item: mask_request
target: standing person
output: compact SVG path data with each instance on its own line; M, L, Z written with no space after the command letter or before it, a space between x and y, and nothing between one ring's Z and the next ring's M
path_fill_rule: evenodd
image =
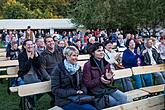
M113 77L114 75L111 70L110 65L107 61L104 60L104 48L102 44L98 43L94 43L89 47L89 51L91 56L88 62L86 63L85 64L83 70L83 80L85 84L88 89L90 94L95 96L96 97L95 101L96 101L95 105L97 108L98 109L102 109L107 107L114 106L126 103L127 102L127 98L125 94L119 90L114 87L110 85L113 81Z
M138 66L139 64L138 65L139 55L137 53L137 49L135 49L135 44L134 40L128 40L127 42L127 46L128 48L123 52L122 63L125 68L130 68ZM131 77L126 77L128 78L123 78L124 82L123 81L124 86L125 87L123 87L125 91L128 91L133 90L133 86L131 81L130 78ZM140 75L136 75L132 76L132 79L135 80L135 88L137 88L137 89L142 87L142 81Z
M31 26L28 26L24 36L25 36L25 39L30 39L34 42L32 43L35 43L35 36L32 30L31 31Z
M72 46L69 46L64 48L63 53L66 58L65 57L64 61L59 64L55 66L54 70L52 71L51 78L51 82L52 92L55 96L55 105L62 107L65 110L96 110L94 107L88 104L81 104L73 102L70 100L69 99L70 96L75 96L87 94L87 90L85 86L82 81L82 76L80 66L78 63L77 64L79 52L76 47Z
M143 66L147 65L151 65L162 64L164 63L160 56L160 52L159 54L158 51L153 47L153 43L152 39L149 39L147 40L146 49L145 48L142 52L142 64ZM158 84L164 84L165 82L165 72L159 73L161 72L157 72L152 74L157 78L154 79L156 79Z
M46 48L41 54L41 61L40 59L41 66L40 70L41 74L42 78L41 76L42 81L46 81L51 79L51 76L50 78L53 69L56 65L62 62L63 58L63 56L61 52L56 48L55 49L55 44L53 38L49 36L47 36L47 38L46 36L44 40L46 47ZM52 107L53 105L54 107L54 96L50 91L49 95L50 95L52 99L50 103Z
M17 80L20 85L20 80L21 82L21 84L28 84L33 83L40 82L40 77L38 72L38 68L40 68L39 57L39 55L34 49L32 40L28 39L24 41L23 46L23 51L19 54L18 58L19 64L18 79ZM34 96L30 96L26 97L27 101L26 99L27 104L26 102L26 107L28 107L28 109L33 109L35 107L34 100ZM24 81L21 81L22 80Z

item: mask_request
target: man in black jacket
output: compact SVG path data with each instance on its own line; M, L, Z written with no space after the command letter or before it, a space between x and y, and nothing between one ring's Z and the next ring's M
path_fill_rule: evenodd
M19 76L17 80L18 82L18 84L26 84L40 82L40 77L37 69L40 68L39 58L39 54L35 51L32 40L28 39L24 41L23 46L23 50L18 56L19 66L19 70L18 74ZM26 96L26 101L25 106L29 109L33 109L34 105L35 107L34 100L34 96L28 96L27 98Z
M147 49L143 50L142 55L142 65L146 66L144 65L150 65L163 64L164 63L160 56L160 52L159 54L158 52L154 47L153 49L153 44L152 39L148 39L147 42L146 48ZM164 84L165 82L165 73L163 72L164 73L157 72L153 74L156 78L158 84Z

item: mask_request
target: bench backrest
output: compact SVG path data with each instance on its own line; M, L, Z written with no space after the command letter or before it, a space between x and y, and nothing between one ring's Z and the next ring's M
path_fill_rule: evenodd
M145 74L157 72L161 72L165 71L165 64L160 64L156 65L144 66L134 67L133 66L132 71L134 75L143 74Z
M18 60L7 60L5 61L0 61L0 67L4 67L17 66L19 65Z
M6 52L0 52L0 57L6 57Z
M7 67L7 74L9 75L13 75L18 73L19 67L17 66L15 67Z
M78 58L79 61L85 60L89 60L90 59L90 55L89 54L85 54L83 55L79 55Z
M145 99L141 100L128 103L112 107L104 109L102 110L160 110L164 109L164 104L165 102L164 95L160 95L158 96L152 97Z
M132 70L129 68L125 69L117 70L113 71L115 75L114 78L114 79L118 79L126 77L128 77L132 76Z
M4 48L0 48L0 52L6 52L6 49Z
M5 57L0 57L0 61L6 61L8 59Z
M35 83L23 85L18 86L18 95L21 97L32 95L43 93L50 92L51 90L51 81L47 81L43 82Z
M32 95L42 93L50 92L51 90L51 82L49 81L44 81L46 82L42 82L30 84L22 85L18 87L18 92L19 96L23 97L24 96ZM124 69L118 70L113 71L115 75L114 78L114 79L118 79L126 77L132 76L132 71L129 67L128 69ZM81 60L80 62L82 62Z
M47 81L43 82L40 82L31 84L21 85L18 87L18 93L20 97L26 96L33 95L37 94L42 93L50 92L51 90L51 81ZM117 70L117 72L113 72L117 75L115 77L116 79L118 78L127 77L132 75L131 70L132 69L125 69L121 70Z
M17 75L19 68L17 67L7 67L6 71L7 69L7 75L0 75L0 78L9 78L18 77L18 73ZM5 69L4 67L3 69Z
M78 63L81 67L82 70L84 66L84 64L89 60L86 60L82 61L78 61Z

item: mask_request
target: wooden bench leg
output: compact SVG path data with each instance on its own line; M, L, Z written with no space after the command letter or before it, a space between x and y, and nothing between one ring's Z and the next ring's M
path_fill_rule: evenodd
M37 95L34 95L34 110L37 110Z
M7 92L10 96L11 93L9 89L10 86L11 88L11 82L9 77L8 79L8 83Z
M19 107L22 109L20 110L25 110L25 97L21 97Z

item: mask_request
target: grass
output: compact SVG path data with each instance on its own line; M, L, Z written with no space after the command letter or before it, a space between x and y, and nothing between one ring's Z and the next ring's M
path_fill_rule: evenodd
M2 42L1 40L0 42L0 48L2 48L3 47Z
M0 110L19 110L19 106L20 98L18 95L18 93L11 93L10 96L7 92L7 85L8 81L5 79L3 79L3 84L0 83ZM50 97L46 94L42 96L37 102L37 110L46 110L50 108L49 104L50 102Z

